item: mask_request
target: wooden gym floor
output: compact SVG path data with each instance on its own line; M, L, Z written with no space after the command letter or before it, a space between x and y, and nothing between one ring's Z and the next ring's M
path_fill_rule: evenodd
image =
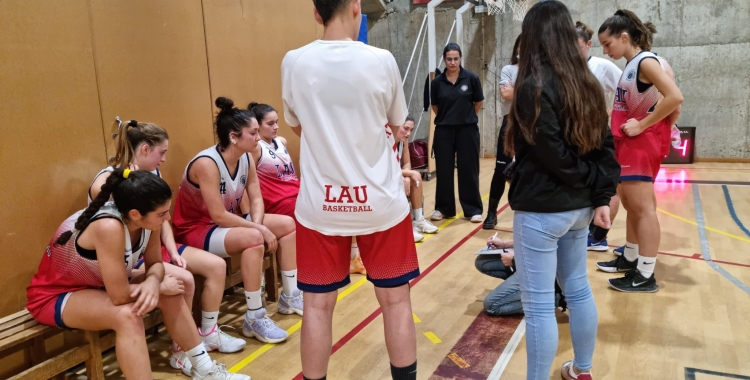
M614 276L595 270L595 262L614 258L611 252L589 253L589 275L599 312L599 333L594 359L594 375L599 379L750 379L750 205L750 164L700 164L680 166L665 165L656 183L662 238L656 276L661 289L655 294L623 294L608 288L606 280ZM442 221L440 232L427 238L417 246L423 276L412 282L412 300L417 333L419 379L525 379L526 360L522 317L490 317L482 312L482 299L501 281L481 274L474 267L474 254L494 231L483 231L481 225L459 218ZM382 320L371 284L359 275L352 275L352 283L340 292L334 322L334 350L329 367L328 379L390 379L387 355L383 340ZM213 357L233 370L251 375L255 380L300 378L299 339L300 317L275 314L272 318L290 332L290 338L283 344L266 345L250 338L244 351L234 354L213 353ZM170 338L163 329L159 336L150 339L152 365L157 379L184 379L184 375L168 366ZM241 336L244 297L239 293L224 299L221 323L233 327L223 329L230 334ZM551 378L560 379L559 366L573 356L566 315L558 311L560 342ZM625 212L622 208L608 239L612 247L624 244ZM512 209L502 208L497 229L501 238L512 238ZM495 160L484 158L481 162L481 190L486 201ZM432 214L435 180L424 183L426 214ZM121 377L113 352L105 357L105 373L113 378Z

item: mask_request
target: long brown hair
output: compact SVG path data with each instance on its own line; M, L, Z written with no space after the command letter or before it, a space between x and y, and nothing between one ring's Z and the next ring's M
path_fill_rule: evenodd
M115 122L116 131L112 136L116 141L116 153L114 157L110 157L109 164L115 167L120 167L127 168L133 159L139 146L143 143L147 144L152 148L160 144L169 139L167 132L156 124L150 123L137 122L136 120L122 121L118 118Z
M585 154L602 146L608 127L606 106L602 86L588 68L586 62L577 45L577 36L571 16L566 6L558 1L544 1L532 6L523 21L521 34L519 72L515 87L516 92L525 81L531 81L536 89L534 119L530 124L518 118L518 96L514 97L513 103L508 117L508 129L505 139L506 154L515 155L515 137L520 136L530 145L535 145L536 126L541 110L541 97L544 80L545 66L551 66L561 82L559 98L562 107L559 111L566 123L562 127L566 143L578 147L578 154Z
M625 9L620 9L603 23L599 29L599 34L609 31L609 35L618 36L624 32L628 33L633 44L646 51L651 50L653 43L653 34L658 33L654 24L650 22L643 23L633 12Z

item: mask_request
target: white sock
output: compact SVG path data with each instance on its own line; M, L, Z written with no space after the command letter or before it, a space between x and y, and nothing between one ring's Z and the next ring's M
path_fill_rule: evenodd
M649 279L653 274L657 258L656 257L652 257L638 256L638 263L637 268L641 275Z
M211 312L202 311L201 330L202 334L206 334L210 333L218 321L218 317L219 311Z
M210 357L206 351L205 347L202 342L198 346L186 352L189 361L191 362L193 370L202 377L207 375L213 368L213 363Z
M423 208L419 208L417 209L413 209L412 212L412 219L416 221L417 221L421 220L424 216L423 215Z
M626 259L630 262L637 260L639 256L639 252L638 245L627 242L626 242L624 253L625 259Z
M262 290L261 290L251 292L245 291L245 295L248 308L248 312L254 317L254 312L262 308Z
M288 296L293 296L299 294L297 286L297 269L289 271L281 271L282 277L283 293Z
M352 245L351 248L351 255L350 259L352 260L357 256L359 255L359 250L357 245Z

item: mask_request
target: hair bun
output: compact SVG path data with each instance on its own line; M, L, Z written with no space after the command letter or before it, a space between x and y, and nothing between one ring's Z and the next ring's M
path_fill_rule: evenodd
M215 102L215 105L223 111L230 110L234 107L234 103L231 99L224 97L218 97Z
M252 101L254 102L249 103L248 108L248 110L251 110L255 107L259 105L259 103Z

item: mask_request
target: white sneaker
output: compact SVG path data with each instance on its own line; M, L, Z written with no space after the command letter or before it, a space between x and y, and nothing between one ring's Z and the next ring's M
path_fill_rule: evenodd
M435 226L430 222L423 217L419 220L413 220L413 229L418 232L423 233L433 234L438 232L438 227Z
M414 240L415 243L422 241L424 238L424 236L415 230L413 230Z
M483 220L483 218L481 214L479 215L475 215L470 218L470 221L473 223L481 223Z
M191 376L192 365L187 356L186 352L183 351L177 344L173 342L172 345L172 355L170 359L170 366L175 369L179 369L187 376Z
M303 299L302 292L298 290L296 295L288 296L282 291L278 305L278 312L281 314L287 315L295 313L303 317Z
M443 220L444 216L443 215L440 211L436 210L435 210L431 216L431 220L434 221L438 221Z
M278 343L287 339L288 333L277 325L268 317L265 309L261 309L254 312L254 313L250 311L246 312L245 319L243 325L243 334L247 337L254 337L264 343Z
M191 376L193 380L251 380L250 376L228 372L224 364L220 364L214 361L212 370L204 376L202 376L194 372L193 372Z
M246 341L243 339L237 338L223 332L216 323L213 328L209 333L204 335L199 328L199 334L203 341L205 347L207 351L217 350L222 353L233 353L242 350L246 345Z

